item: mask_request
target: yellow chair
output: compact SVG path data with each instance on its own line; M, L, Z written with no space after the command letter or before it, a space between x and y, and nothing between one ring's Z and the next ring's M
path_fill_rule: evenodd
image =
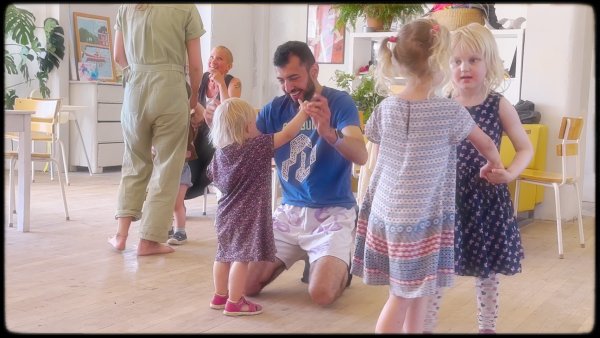
M63 167L67 185L70 185L63 142L58 139L58 128L60 115L59 115L61 100L59 99L17 98L15 101L15 109L20 110L33 110L37 112L32 115L31 133L33 142L45 142L49 144L50 150L49 152L54 159L58 159L54 153L55 145L59 146L61 152ZM6 136L12 141L18 142L18 135L15 133L7 133ZM54 173L51 166L50 171L52 181L54 178ZM34 170L32 170L32 181L34 181ZM59 166L56 171L60 174Z
M546 161L548 130L547 126L542 124L523 124L522 126L530 141L533 147L534 155L526 168L536 170L542 171L546 170ZM520 192L518 210L519 213L527 211L530 215L529 218L533 218L533 211L536 205L544 201L544 191L545 187L525 183L520 185ZM501 140L500 153L502 162L505 166L509 166L512 162L516 153L513 145L508 136L503 133ZM511 195L511 199L514 200L515 182L513 181L508 184L509 191Z
M578 214L579 235L581 247L585 247L582 218L582 210L579 186L580 161L579 158L579 142L583 125L583 118L579 117L563 117L562 119L558 137L561 143L556 146L556 153L561 159L561 172L552 172L540 170L525 169L516 180L514 201L515 209L514 213L516 217L519 195L519 186L522 182L554 188L556 211L557 233L559 258L563 259L562 224L560 206L560 187L567 184L575 186L577 200ZM568 168L569 157L574 157L575 165L575 173L569 176Z

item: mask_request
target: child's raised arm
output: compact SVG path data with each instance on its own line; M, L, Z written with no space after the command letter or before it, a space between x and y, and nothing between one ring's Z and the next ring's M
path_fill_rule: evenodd
M306 106L308 103L308 101L304 101L298 100L300 105L299 110L295 117L289 122L284 126L282 130L274 134L274 148L276 149L292 140L299 132L303 124L307 120L308 116L306 112Z

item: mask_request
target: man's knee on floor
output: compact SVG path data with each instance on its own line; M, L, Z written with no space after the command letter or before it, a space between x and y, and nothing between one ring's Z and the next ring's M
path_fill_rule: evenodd
M315 285L309 285L309 294L313 302L319 305L325 306L331 304L338 298L340 291L336 289L322 287Z

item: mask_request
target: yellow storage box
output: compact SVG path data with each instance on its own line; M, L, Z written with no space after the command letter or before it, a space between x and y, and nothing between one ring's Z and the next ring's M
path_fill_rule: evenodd
M532 144L534 152L533 158L527 168L529 169L542 170L546 170L547 135L548 131L547 125L537 124L524 124L523 126ZM519 201L518 212L527 211L532 211L536 204L543 202L544 190L543 186L522 183L520 186L521 191ZM501 140L500 153L503 164L508 167L515 155L515 150L507 135L503 135ZM514 181L509 184L509 191L514 202L514 190L515 184Z

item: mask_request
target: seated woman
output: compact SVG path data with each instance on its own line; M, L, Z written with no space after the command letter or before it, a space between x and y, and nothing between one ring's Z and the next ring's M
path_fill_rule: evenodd
M210 101L217 105L222 101L231 97L241 97L241 80L227 73L233 67L233 56L230 50L224 46L217 46L212 49L208 63L209 70L203 74L199 90L198 102L205 108ZM209 129L206 123L202 123L198 130L198 134L194 143L198 158L189 162L192 178L192 186L187 191L185 199L191 199L203 195L207 186L211 183L206 174L206 170L213 156L215 150L210 142L208 137Z

